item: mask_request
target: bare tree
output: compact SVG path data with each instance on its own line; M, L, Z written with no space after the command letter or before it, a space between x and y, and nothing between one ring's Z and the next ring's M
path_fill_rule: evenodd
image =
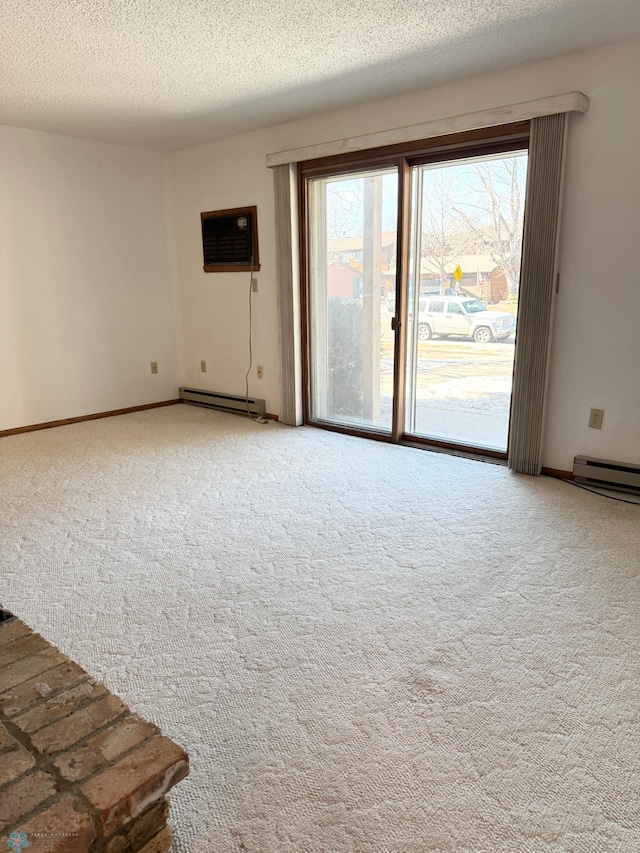
M350 179L352 180L330 182L327 186L326 201L327 237L331 239L359 236L363 234L364 196L363 183L361 179Z
M471 250L471 241L465 229L460 227L460 219L451 200L454 196L454 176L451 170L443 169L425 170L423 178L421 229L421 241L420 252L423 265L428 271L435 274L441 281L445 280L451 265L462 254Z
M448 200L458 216L475 238L477 248L489 254L496 265L503 269L506 278L509 294L517 293L520 277L526 172L526 159L522 156L512 156L475 163L466 174L466 191L463 198L456 194L448 193Z

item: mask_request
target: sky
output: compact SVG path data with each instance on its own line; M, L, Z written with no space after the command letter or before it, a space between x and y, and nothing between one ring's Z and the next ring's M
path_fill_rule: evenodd
M490 207L489 195L480 187L476 166L480 164L493 175L495 191L500 193L505 214L509 216L510 188L504 182L505 162L516 164L519 188L523 206L526 181L527 151L465 159L414 168L414 184L419 171L423 172L424 204L426 210L431 205L431 217L425 216L423 231L428 225L428 221L442 210L441 196L444 188L456 204L468 211L469 215L482 216L481 209ZM366 177L380 176L382 183L382 231L395 231L397 222L397 206L398 178L396 168L360 173L356 176L345 176L317 179L326 189L327 238L362 236L364 228L364 181Z

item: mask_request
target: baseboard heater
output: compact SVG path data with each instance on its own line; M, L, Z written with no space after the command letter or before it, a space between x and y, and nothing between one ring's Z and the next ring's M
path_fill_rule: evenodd
M573 470L575 482L602 488L617 490L636 494L640 494L640 465L621 463L609 460L580 456L576 456L574 460L574 466Z
M213 392L206 390L187 387L179 387L179 398L184 402L235 413L245 414L249 413L253 416L265 417L266 411L264 399L249 398L248 400L244 397Z

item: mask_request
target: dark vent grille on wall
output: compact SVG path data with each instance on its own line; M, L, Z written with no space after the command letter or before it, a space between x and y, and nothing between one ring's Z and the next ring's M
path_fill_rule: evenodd
M257 222L257 207L250 207L201 213L204 268L204 272L256 271L260 269L258 253Z

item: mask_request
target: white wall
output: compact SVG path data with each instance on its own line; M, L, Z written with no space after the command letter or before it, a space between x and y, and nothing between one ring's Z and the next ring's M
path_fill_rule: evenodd
M159 154L0 125L0 430L9 428L175 398L180 374L179 349L177 343L177 301L167 209L166 157ZM159 362L159 375L150 374L150 361Z
M274 246L272 173L264 167L266 153L579 89L592 99L588 115L571 118L560 267L562 287L557 303L543 465L569 471L578 452L640 463L640 237L640 170L637 156L640 122L636 96L640 88L640 43L631 42L350 109L169 154L172 206L181 303L186 382L242 394L247 363L247 274L205 274L202 269L199 211L256 204L258 208L261 263L260 289L254 300L254 362L264 365L265 379L251 378L250 393L266 398L268 412L279 412L278 337ZM602 431L587 429L588 413L592 406L606 409ZM206 357L209 369L206 378L199 373L199 360Z
M565 202L561 240L561 289L556 305L545 451L546 465L571 469L573 456L580 453L640 464L640 161L638 156L640 135L640 111L637 107L640 89L640 43L634 43L585 55L578 85L591 97L590 111L572 126L567 159ZM587 425L591 406L606 410L602 430L589 429Z
M185 150L170 156L170 174L177 267L182 309L182 335L186 384L233 394L245 395L245 378L249 364L249 273L204 273L203 266L200 212L257 205L260 271L253 274L258 280L258 292L252 295L254 368L249 379L249 395L267 399L267 412L278 414L280 405L277 293L275 275L275 241L272 172L265 167L265 153L271 137L268 132L237 137L214 144ZM258 381L255 368L258 364L264 366L264 378ZM207 375L200 372L200 360L207 361Z

